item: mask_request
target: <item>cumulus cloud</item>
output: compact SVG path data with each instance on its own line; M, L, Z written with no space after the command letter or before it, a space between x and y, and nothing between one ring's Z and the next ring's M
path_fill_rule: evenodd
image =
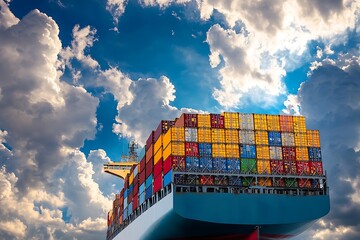
M113 30L117 32L118 32L118 26L119 18L124 14L127 3L127 0L107 0L106 6L106 10L110 12L113 18L114 26Z
M331 210L329 214L321 221L315 225L310 233L314 239L357 239L360 234L360 211L359 190L360 178L358 177L360 170L360 152L358 148L360 141L360 94L360 84L359 79L360 69L359 54L341 54L332 60L333 64L324 63L316 68L311 74L310 79L302 84L297 95L299 104L301 108L301 113L307 117L307 124L309 128L319 129L321 134L322 149L324 166L328 174L328 185L330 188Z
M142 5L147 6L158 6L162 8L168 7L169 5L174 4L184 4L192 1L190 0L141 0L139 1Z
M0 120L1 124L0 137L0 206L0 239L98 239L104 236L106 213L111 204L110 195L104 194L95 179L95 175L100 181L104 181L99 175L101 162L107 158L105 151L97 157L94 153L89 160L78 149L83 146L85 139L93 139L96 131L96 111L99 101L82 87L69 84L61 80L63 72L59 59L62 48L59 38L59 29L54 19L34 9L20 20L15 17L4 2L0 0L0 26L0 70L1 74L0 83L1 94L0 105ZM79 59L88 69L97 69L97 62L84 53L84 49L95 41L93 29L89 28L81 29L75 26L73 35L76 42L72 41L72 52L65 50L62 60ZM63 218L65 208L70 219L66 223ZM5 158L2 154L5 150L12 151ZM88 226L97 226L97 228L86 229ZM16 226L16 230L10 227L10 225Z

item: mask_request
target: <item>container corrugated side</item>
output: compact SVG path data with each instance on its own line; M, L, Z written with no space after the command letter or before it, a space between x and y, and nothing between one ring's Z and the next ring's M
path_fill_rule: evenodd
M282 147L283 159L284 160L296 160L296 148L294 147Z
M163 166L163 162L161 157L161 161L160 159L154 166L153 171L153 176L156 177L157 177L157 176L162 174Z
M214 180L213 176L206 176L202 175L199 177L200 183L200 185L214 185Z
M307 130L307 134L308 146L311 147L320 147L320 134L318 130Z
M295 146L295 142L294 133L288 132L281 132L282 146Z
M199 160L199 171L202 172L207 172L209 173L213 171L213 169L212 158L210 157L200 157Z
M309 162L310 166L310 174L314 176L322 176L323 174L323 166L321 161L317 162Z
M267 130L270 131L280 131L280 128L279 115L266 115L267 126Z
M257 130L262 130L267 131L267 121L266 114L256 114L252 115L254 116L254 129Z
M269 147L267 146L257 146L256 149L256 153L257 159L270 159Z
M239 113L239 129L244 130L254 130L254 118L253 114Z
M179 156L184 156L185 154L185 146L184 142L170 142L166 148L164 149L163 153L163 157L165 160L168 156L172 155Z
M211 129L209 128L199 128L198 131L198 142L205 142L209 143L213 141L212 140Z
M199 169L199 158L197 157L187 157L185 158L186 162L186 171L191 172L197 172Z
M268 140L268 132L266 131L255 131L255 141L256 145L269 145Z
M258 174L271 174L270 161L271 160L257 160L257 168Z
M226 157L229 158L237 158L241 157L239 155L239 144L225 144L226 153Z
M225 133L224 129L217 129L213 128L212 130L211 128L211 133L212 143L225 143Z
M226 158L213 158L213 171L219 173L223 173L227 172L227 162Z
M232 174L236 174L240 173L240 159L238 158L227 158L226 161L227 168L227 172Z
M224 127L228 129L239 129L239 114L236 112L224 112Z
M282 115L279 116L280 126L280 131L285 132L294 132L293 124L293 120L292 116Z
M271 172L273 175L280 175L284 174L284 162L281 160L270 160L270 164Z
M250 144L254 145L255 143L255 134L253 130L239 130L239 142L243 144Z
M210 114L210 118L211 128L219 128L223 129L224 127L224 116L223 116L219 114Z
M196 142L185 142L185 156L192 156L197 157L199 156L198 143Z
M293 120L294 132L297 132L306 133L306 120L304 116L293 116Z
M172 170L170 171L165 175L164 176L163 181L164 187L165 187L171 183L172 181Z
M281 160L282 158L282 147L276 146L269 146L270 159L275 160Z
M226 148L224 143L216 143L212 144L212 157L226 157Z
M238 130L234 129L225 129L225 142L228 143L239 143L239 135Z
M194 128L198 127L198 115L196 114L187 113L183 113L180 117L180 118L176 120L175 125L175 126L180 127L194 127Z
M309 147L308 149L309 153L309 157L310 161L321 161L322 159L321 149L316 147Z
M214 185L221 186L228 186L229 184L228 177L226 176L216 176L212 177L214 178Z
M272 185L272 179L260 177L259 179L258 177L258 185L261 186L266 186L271 187Z
M212 155L212 144L210 143L200 143L198 144L199 152L199 156L202 157L211 157Z
M256 174L257 172L257 170L256 159L241 159L241 173L252 173Z
M198 114L198 127L201 128L209 128L211 127L210 120L210 114Z
M169 145L171 141L183 142L185 141L185 137L184 128L182 127L172 127L164 134L163 139L163 148L165 148Z
M197 128L192 128L186 127L184 130L185 137L185 141L190 142L198 142L198 133Z
M309 160L308 149L307 147L296 147L296 160L299 161L307 161Z
M270 146L281 146L282 144L281 134L280 132L270 131L268 133L268 141Z
M163 178L161 174L159 175L156 177L155 176L153 187L153 192L155 193L161 190L163 186Z
M294 134L295 138L295 146L307 146L308 142L307 140L307 136L306 133L296 133Z
M298 187L301 188L311 188L311 180L309 179L300 179L302 178L298 179Z
M182 172L186 170L186 161L184 156L169 156L164 163L164 168L163 166L164 171L164 175L165 174L171 170L172 168L174 171L178 171Z
M240 157L243 158L256 158L256 146L254 145L241 144L240 147Z
M284 160L284 173L288 175L295 175L297 174L296 161L292 161Z
M297 176L298 175L310 175L310 162L308 161L296 161Z
M149 160L153 157L154 154L153 149L153 144L150 145L152 146L149 146L148 150L146 152L146 163L150 161Z
M242 180L241 177L235 176L229 176L228 181L228 185L231 186L240 186L241 188L242 184Z

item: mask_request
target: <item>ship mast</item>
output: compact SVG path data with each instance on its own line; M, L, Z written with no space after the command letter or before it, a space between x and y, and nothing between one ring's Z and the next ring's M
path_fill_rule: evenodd
M106 164L104 164L104 172L108 173L121 178L124 179L126 178L126 175L130 173L130 170L133 165L138 163L138 158L136 150L138 149L138 145L133 139L128 145L129 150L129 154L128 156L123 154L120 162L110 162Z

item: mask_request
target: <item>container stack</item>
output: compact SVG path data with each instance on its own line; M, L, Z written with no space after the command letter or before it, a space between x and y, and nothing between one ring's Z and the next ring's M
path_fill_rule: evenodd
M321 188L321 182L313 176L323 176L323 172L319 131L307 129L304 116L294 116L235 113L226 112L222 114L191 114L185 113L174 121L161 121L156 130L152 131L140 156L141 161L133 166L124 183L124 188L116 197L113 207L108 216L108 224L115 223L120 224L141 205L155 194L173 182L177 185L229 186L244 187L253 186L283 188Z

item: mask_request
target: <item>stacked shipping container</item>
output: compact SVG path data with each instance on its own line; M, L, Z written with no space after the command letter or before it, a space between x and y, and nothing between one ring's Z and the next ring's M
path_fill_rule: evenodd
M305 117L299 116L292 116L234 113L226 112L222 114L183 114L174 121L161 121L156 130L152 131L141 154L141 161L132 167L124 182L124 189L117 195L113 205L113 210L108 213L108 224L121 224L129 215L154 194L169 185L172 181L176 184L216 186L248 186L252 185L280 187L319 188L320 184L318 180L311 180L306 176L323 176L319 131L306 129Z

